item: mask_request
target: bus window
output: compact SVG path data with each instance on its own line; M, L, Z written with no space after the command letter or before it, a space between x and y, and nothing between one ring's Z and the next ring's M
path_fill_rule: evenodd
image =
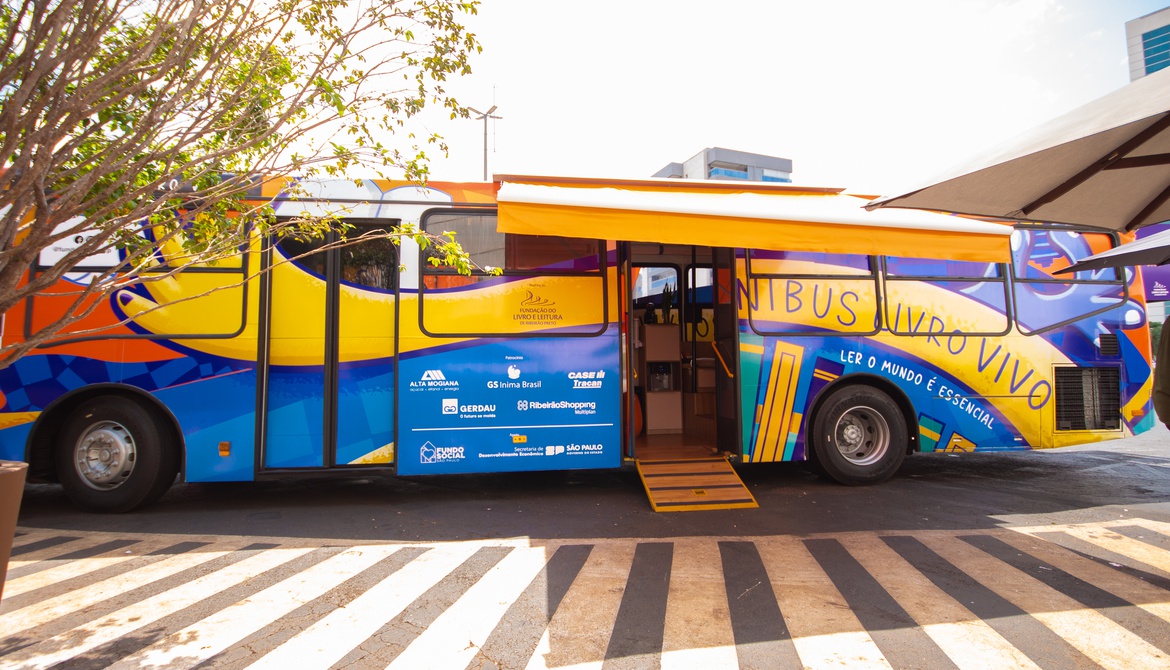
M740 313L746 311L752 330L762 335L874 334L879 328L877 277L867 256L810 252L781 252L752 250L748 252L746 277L739 287Z
M661 266L636 264L633 268L632 291L634 314L640 316L643 322L648 324L677 322L677 316L680 305L679 288L681 284L679 280L680 272L678 267L673 265ZM670 305L665 304L666 299L670 299Z
M889 256L883 258L885 324L889 331L897 335L915 336L947 334L980 335L1003 335L1011 329L1007 308L1007 283L999 264Z
M340 250L340 279L343 284L374 291L385 292L392 292L398 284L399 269L397 262L397 248L393 238L377 236L382 232L386 232L384 228L367 225L357 228L349 233L349 239ZM358 240L359 236L368 238Z
M1083 232L1037 226L1017 229L1012 236L1012 255L1014 284L1013 299L1017 326L1024 334L1036 334L1121 306L1128 300L1123 277L1115 268L1075 272L1071 275L1059 275L1055 272L1089 256L1113 247L1114 239L1111 234Z
M684 313L684 340L711 341L713 337L714 297L714 275L713 268L706 266L688 266L683 297Z
M236 252L223 258L197 263L190 262L178 237L158 242L151 258L142 260L137 282L113 292L114 302L119 318L131 319L144 332L132 335L117 334L111 337L125 339L203 336L223 337L236 334L243 329L245 301L244 254ZM86 290L95 282L117 281L128 259L111 241L108 246L76 262L61 281L33 297L30 326L52 323L70 310L87 315L95 300L105 300L99 293L76 304L78 292ZM84 230L43 250L32 267L34 271L50 268L60 262L87 238ZM71 341L67 331L101 330L109 326L108 321L84 316L66 328L57 344ZM84 229L84 219L77 217L59 225L56 233ZM164 232L162 227L143 230L143 238L157 240ZM86 334L79 337L87 340L102 336Z
M433 245L422 251L420 298L422 326L427 334L446 336L507 335L577 336L601 333L607 326L602 248L599 240L506 234L497 231L495 212L439 211L423 215L422 230L438 236L450 231L475 264L470 275L462 275L446 263Z

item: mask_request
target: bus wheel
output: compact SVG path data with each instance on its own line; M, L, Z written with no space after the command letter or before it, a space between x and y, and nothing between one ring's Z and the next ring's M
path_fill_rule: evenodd
M878 483L891 477L900 466L905 456L908 437L906 423L898 405L885 393L869 386L848 386L833 393L819 409L813 423L813 444L815 461L820 470L833 479L847 485Z
M177 472L177 453L163 443L163 433L153 415L139 404L121 396L106 396L87 400L71 413L63 427L56 450L55 461L58 477L67 495L77 504L91 511L115 513L125 512L158 499L169 488Z

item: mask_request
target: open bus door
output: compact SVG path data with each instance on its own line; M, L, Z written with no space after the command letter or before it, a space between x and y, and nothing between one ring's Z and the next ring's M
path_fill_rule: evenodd
M717 248L712 250L713 272L713 324L714 336L712 347L716 359L714 368L715 386L716 447L719 451L737 456L742 456L742 438L739 369L739 335L735 288L735 253L731 248Z
M636 400L645 411L644 429L634 439L634 457L652 507L657 511L677 511L755 507L757 503L732 468L728 458L741 455L741 430L739 422L738 329L734 285L735 254L732 249L687 245L634 244L630 248L631 288L630 317L633 355L626 358L631 378L635 380Z

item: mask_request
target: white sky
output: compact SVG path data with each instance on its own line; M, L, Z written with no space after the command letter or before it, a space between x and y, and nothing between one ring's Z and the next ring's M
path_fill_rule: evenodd
M495 103L502 119L489 125L489 173L646 178L671 161L680 162L711 146L791 158L795 183L847 188L858 193L893 193L900 186L909 187L989 147L1128 83L1124 22L1170 5L1169 0L725 0L711 1L589 0L485 0L478 15L466 21L485 47L473 63L473 74L448 84L461 102L483 110ZM483 121L459 120L433 122L428 128L448 138L450 157L432 156L432 179L470 182L483 178Z

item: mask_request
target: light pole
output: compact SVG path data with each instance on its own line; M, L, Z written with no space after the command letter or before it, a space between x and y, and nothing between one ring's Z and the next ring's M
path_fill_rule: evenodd
M488 181L488 119L500 119L503 117L493 115L493 112L497 109L497 105L492 105L485 113L468 106L469 111L477 115L476 120L482 119L484 123L484 157L483 178L484 182Z

